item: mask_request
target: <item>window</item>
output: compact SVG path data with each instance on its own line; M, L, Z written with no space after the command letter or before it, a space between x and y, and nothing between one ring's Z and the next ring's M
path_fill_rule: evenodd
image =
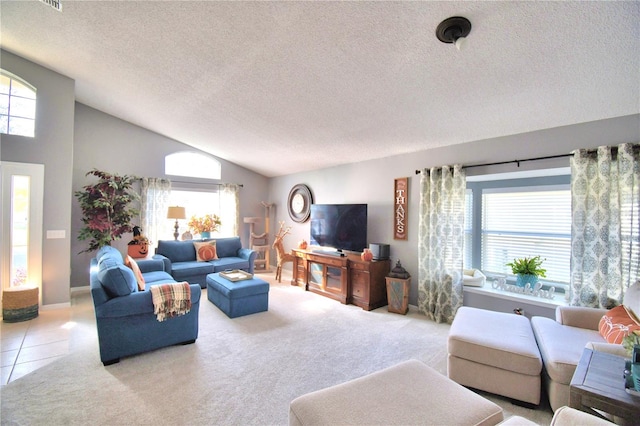
M36 99L36 90L29 84L15 76L3 70L0 70L0 133L30 137L34 137L35 131Z
M196 152L179 152L165 156L165 174L170 175L210 179L221 179L221 166L220 162L213 158Z
M466 209L472 211L465 214L465 244L470 244L471 248L465 245L465 266L470 264L489 275L502 275L513 276L510 268L506 264L516 258L539 256L544 259L543 268L547 270L546 277L541 282L553 284L560 290L568 286L570 274L571 230L571 198L569 176L554 176L543 178L467 183L473 194L467 196ZM473 212L478 212L479 217L474 217ZM467 217L472 226L467 226Z
M238 208L237 201L229 199L230 192L226 190L224 185L190 178L211 179L219 180L221 176L221 163L216 159L208 155L195 152L188 152L184 151L165 156L165 174L170 175L185 177L182 181L172 181L172 186L169 205L185 206L186 219L185 223L180 223L180 233L184 233L187 229L187 223L192 216L199 216L207 214L217 214L221 219L222 223L220 230L216 236L227 237L238 235ZM174 234L172 229L169 233Z
M192 216L202 216L208 214L216 214L220 217L220 199L218 190L205 190L179 189L174 186L169 197L169 205L174 206L185 206L186 219L183 223L179 223L181 232L187 231L187 224ZM173 234L174 221L167 221L167 227L164 234Z

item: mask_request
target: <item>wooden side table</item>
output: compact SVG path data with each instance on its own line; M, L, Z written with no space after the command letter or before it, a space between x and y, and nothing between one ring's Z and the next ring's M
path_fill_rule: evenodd
M569 406L601 417L594 409L600 410L605 412L628 420L630 424L636 424L640 418L640 397L629 394L625 391L624 368L626 359L612 354L585 349L577 366L570 385L570 397Z

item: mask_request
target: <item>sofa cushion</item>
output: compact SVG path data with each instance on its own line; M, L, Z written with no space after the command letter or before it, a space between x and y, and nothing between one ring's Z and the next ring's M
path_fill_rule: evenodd
M201 242L193 241L196 253L196 260L199 262L209 261L218 258L216 250L216 240L208 241Z
M170 283L175 282L174 278L166 272L162 271L153 271L149 272L143 273L145 280L147 290L149 286L157 284Z
M468 307L461 307L458 311L449 331L448 342L448 354L481 364L526 375L539 376L542 368L542 362L529 319L523 316Z
M116 297L125 296L135 291L137 287L137 283L132 270L123 264L111 259L104 259L104 256L99 265L98 279L105 290L110 297Z
M136 279L139 291L145 290L145 279L136 261L128 254L125 259L125 265L129 267L133 272Z
M599 333L608 343L621 344L624 338L636 330L640 330L640 323L635 317L633 313L628 310L624 305L621 305L613 308L604 315L602 317L599 324Z
M103 256L108 254L112 255L121 254L118 250L113 247L107 245L102 247L97 251L95 258L98 263Z
M183 241L159 240L156 253L164 256L171 260L171 262L175 262L196 261L196 255L195 248L191 241Z
M193 261L174 263L172 265L172 272L171 274L176 281L184 281L186 277L197 275L205 275L214 272L214 268L212 264L208 262L198 262L194 260Z
M238 252L242 247L241 241L239 237L231 237L227 238L218 238L216 245L217 255L219 258L228 257L233 257L238 256Z
M98 252L96 258L98 262L98 266L100 266L101 262L109 260L122 264L123 260L122 254L116 249L110 246L103 246Z
M571 380L586 344L590 342L605 342L604 338L600 335L598 331L563 325L549 318L536 316L531 319L531 323L546 370L551 379L567 386Z
M207 262L214 266L214 272L219 272L224 271L230 269L239 269L248 270L249 266L249 261L241 258L235 257L223 257L218 259Z

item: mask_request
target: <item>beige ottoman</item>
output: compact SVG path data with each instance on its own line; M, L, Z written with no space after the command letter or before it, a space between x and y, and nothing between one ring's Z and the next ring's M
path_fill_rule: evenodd
M450 380L418 360L410 360L360 378L298 397L290 403L289 418L289 425L423 425L427 424L476 425L496 425L504 419L501 407Z
M448 376L459 384L536 405L540 403L542 361L529 319L523 316L467 307L461 307L457 312L449 332L448 341Z

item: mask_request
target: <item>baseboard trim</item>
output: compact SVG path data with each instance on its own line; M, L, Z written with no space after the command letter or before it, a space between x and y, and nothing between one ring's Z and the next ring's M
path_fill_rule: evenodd
M90 291L90 286L82 286L80 287L72 287L70 288L70 292L71 294L78 293L89 293Z
M71 307L71 303L69 301L65 303L49 304L45 305L41 305L39 309L43 311L55 310L60 309L70 308Z

